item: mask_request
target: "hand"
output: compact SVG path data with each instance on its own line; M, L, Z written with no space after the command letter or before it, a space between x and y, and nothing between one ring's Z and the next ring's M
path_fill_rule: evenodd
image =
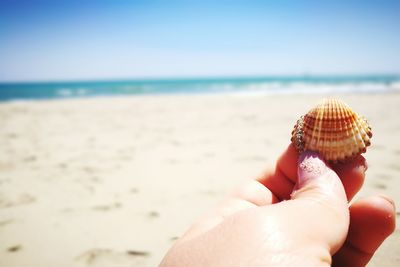
M276 167L258 179L247 182L232 193L213 211L191 227L173 246L162 261L161 266L318 266L349 266L356 267L365 266L380 245L395 229L395 210L393 201L385 197L376 196L357 201L349 207L348 203L361 187L364 180L366 165L364 158L360 156L350 163L328 166L316 153L306 152L299 156L291 144L277 162Z

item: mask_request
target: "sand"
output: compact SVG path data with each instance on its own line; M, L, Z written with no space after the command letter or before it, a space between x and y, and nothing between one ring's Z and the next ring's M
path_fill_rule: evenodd
M277 95L271 96L209 95L195 96L175 95L171 96L144 96L4 103L0 105L0 266L16 267L53 266L156 266L168 249L193 221L216 203L224 194L241 181L256 176L273 162L288 144L293 122L320 99L320 95ZM366 183L357 197L375 194L387 194L400 204L400 118L400 94L360 95L346 95L340 96L357 111L369 118L374 130L373 145L366 155L369 165ZM398 229L382 246L369 266L398 266L400 262L400 233Z

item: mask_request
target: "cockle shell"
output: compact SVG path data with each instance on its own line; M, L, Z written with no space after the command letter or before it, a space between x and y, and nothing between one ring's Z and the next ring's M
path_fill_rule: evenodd
M354 158L358 155L365 152L367 147L371 144L370 141L372 134L371 128L366 120L353 111L348 105L341 101L336 99L324 99L323 101L299 119L294 127L291 140L299 152L306 150L314 151L320 153L328 162L345 162Z

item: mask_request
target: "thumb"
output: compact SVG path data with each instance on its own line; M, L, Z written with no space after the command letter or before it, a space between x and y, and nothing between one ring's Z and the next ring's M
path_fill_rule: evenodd
M300 155L299 159L297 173L298 171L298 180L291 197L293 199L305 199L318 202L326 202L325 204L330 206L335 205L339 206L339 207L344 205L347 210L347 200L344 188L339 177L337 175L322 158L317 152L305 151Z
M333 253L341 246L344 241L347 234L349 223L349 215L347 199L343 185L339 177L319 155L315 152L305 151L300 156L298 164L298 180L295 189L292 193L291 197L299 206L304 211L304 216L305 220L310 220L310 225L314 225L316 220L320 226L318 229L318 236L322 239L321 241L327 244ZM317 229L310 229L314 231Z

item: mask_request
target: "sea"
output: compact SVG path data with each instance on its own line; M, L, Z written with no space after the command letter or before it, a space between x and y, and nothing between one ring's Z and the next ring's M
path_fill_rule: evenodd
M246 77L197 78L163 79L125 80L90 81L45 82L16 82L0 83L0 101L36 100L93 97L135 95L188 94L230 94L240 96L252 96L276 94L324 94L347 93L381 93L400 92L400 76L382 75L371 75L369 76L290 76Z

